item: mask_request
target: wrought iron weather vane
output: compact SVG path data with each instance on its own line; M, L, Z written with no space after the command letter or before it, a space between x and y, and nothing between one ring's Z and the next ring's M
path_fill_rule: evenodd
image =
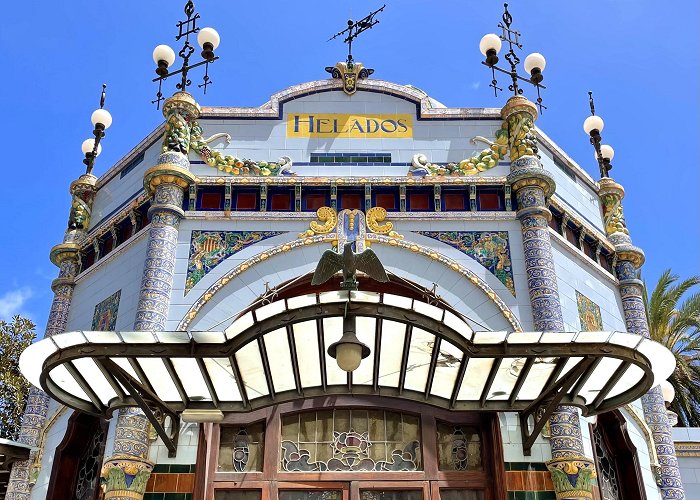
M537 98L536 103L541 113L543 109L548 109L542 103L542 99L540 95L540 89L544 89L542 72L546 63L545 59L540 53L533 53L527 56L524 62L525 71L530 74L530 78L519 76L517 66L521 62L515 50L522 50L520 39L521 33L511 28L513 19L508 9L508 4L505 2L502 20L497 26L502 30L502 35L488 34L480 40L480 49L486 60L481 62L492 69L492 80L489 86L493 88L495 97L503 89L498 86L495 71L501 72L510 75L512 82L508 87L516 97L524 92L519 85L519 81L528 82L537 88ZM501 48L502 42L508 43L509 49L505 56L510 66L510 70L501 68L495 65L499 62L498 53Z
M602 140L600 132L603 130L604 124L603 120L595 114L595 105L591 91L589 91L589 103L591 114L584 122L583 126L584 130L590 137L590 142L593 146L595 150L595 156L599 166L601 178L609 177L609 172L612 168L611 160L614 158L614 151L612 147L605 144L601 144Z
M176 24L179 32L174 40L179 41L184 38L185 42L178 54L182 61L181 69L170 71L169 67L173 65L176 57L173 49L166 45L158 45L153 52L153 59L157 65L156 72L159 76L152 81L160 83L156 100L152 101L159 108L160 102L164 100L162 92L162 82L169 77L180 74L182 79L175 87L181 91L185 91L192 83L188 76L189 70L205 64L205 72L202 83L197 86L203 88L206 95L207 86L213 83L208 74L208 65L219 58L214 53L220 42L220 38L215 29L207 27L201 29L197 25L197 21L201 16L195 12L194 2L189 0L184 9L187 19ZM190 58L196 50L190 43L190 35L197 34L197 41L202 49L201 55L203 60L190 65Z
M346 35L343 41L348 44L348 50L347 63L350 64L353 62L352 51L352 41L362 33L379 23L379 20L375 19L376 15L385 9L385 3L382 7L372 12L365 17L357 21L349 20L347 21L348 27L332 36L328 41L330 41L342 35Z

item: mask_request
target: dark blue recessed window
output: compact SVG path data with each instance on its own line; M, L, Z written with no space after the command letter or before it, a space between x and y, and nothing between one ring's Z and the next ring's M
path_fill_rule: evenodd
M391 153L364 153L346 152L332 153L310 153L310 163L314 165L316 164L321 165L386 165L391 164Z

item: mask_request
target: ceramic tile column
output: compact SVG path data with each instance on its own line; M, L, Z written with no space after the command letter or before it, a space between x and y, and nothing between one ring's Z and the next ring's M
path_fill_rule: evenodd
M163 107L166 125L162 151L156 166L145 172L144 187L153 197L149 211L150 227L144 268L134 330L146 332L165 330L174 273L179 222L184 215L183 206L184 195L195 178L189 171L188 153L190 137L190 123L199 116L199 107L189 93L179 92L166 101ZM149 446L148 420L138 408L119 410L116 429L113 455L105 461L102 471L105 500L141 499L153 466L148 460Z
M627 331L646 337L650 336L647 318L642 295L644 291L638 272L644 261L644 252L632 244L625 221L621 202L624 196L624 189L611 178L602 178L599 182L600 187L599 194L603 205L605 229L609 240L615 247L617 262L615 270L619 283L619 288ZM642 399L642 403L645 419L651 431L660 467L657 476L657 481L664 499L685 499L684 492L667 412L660 387L656 385Z
M51 287L54 294L45 332L46 337L65 332L75 284L75 279L80 269L80 255L79 250L89 225L97 178L91 174L85 174L71 184L70 191L72 199L68 227L62 243L53 247L50 254L50 259L59 269L59 275L52 283ZM46 421L50 398L40 389L32 387L29 394L18 441L33 446L38 446ZM18 462L13 465L6 495L6 500L25 500L29 499L31 489L39 473L39 464L33 464L37 453L33 452L27 461Z
M563 331L564 327L549 232L550 211L546 208L546 200L555 191L555 183L551 175L544 170L538 158L534 127L537 114L535 105L523 97L518 96L510 98L502 111L502 116L508 127L511 168L508 181L516 197L518 205L517 216L521 223L528 288L535 329L543 331ZM578 412L574 407L560 406L553 414L550 420L552 460L547 464L550 470L558 499L592 498L592 478L596 476L593 462L584 455Z

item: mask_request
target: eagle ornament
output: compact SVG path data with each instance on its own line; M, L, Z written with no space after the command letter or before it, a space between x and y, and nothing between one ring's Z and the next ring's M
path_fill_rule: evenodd
M356 277L357 271L362 271L370 278L380 282L388 282L389 280L384 267L377 256L371 249L367 249L360 253L354 253L352 249L353 242L349 242L344 245L342 254L332 250L325 251L319 261L311 282L312 285L319 285L324 283L330 279L337 271L342 270L343 276L343 280L341 283L341 289L346 290L358 290L358 283Z

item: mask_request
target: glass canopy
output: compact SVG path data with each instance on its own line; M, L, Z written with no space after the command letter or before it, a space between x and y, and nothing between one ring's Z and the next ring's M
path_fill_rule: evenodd
M109 415L118 407L156 403L174 416L185 410L213 410L243 412L285 401L332 394L375 395L416 400L455 410L514 411L528 414L547 404L578 405L586 416L614 409L637 399L672 373L675 363L673 355L661 345L639 336L620 332L510 332L474 331L466 318L442 304L434 305L416 299L387 293L335 291L302 295L276 300L244 312L225 331L125 332L76 331L53 336L31 345L21 356L21 371L31 382L65 405L94 414ZM355 372L345 373L327 353L327 347L341 338L345 313L353 318L358 338L372 351Z

